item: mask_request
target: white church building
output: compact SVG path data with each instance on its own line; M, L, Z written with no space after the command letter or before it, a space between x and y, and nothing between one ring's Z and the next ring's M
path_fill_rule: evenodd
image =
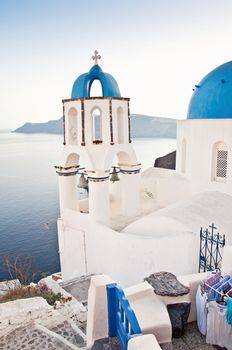
M109 74L104 72L98 64L99 56L95 50L95 63L88 73L80 75L74 83L70 99L63 100L64 146L60 164L56 169L59 179L60 215L58 222L59 251L63 281L86 275L101 273L109 275L124 287L137 283L153 272L163 270L172 272L179 275L198 271L199 248L199 231L201 226L207 226L213 222L221 232L226 234L226 243L232 244L232 218L230 212L232 202L232 62L228 62L212 71L197 85L190 102L187 119L178 121L176 170L149 168L140 175L141 162L137 158L132 145L130 131L130 115L129 98L121 96L117 81ZM96 80L100 81L103 96L91 96L91 85ZM85 199L79 197L79 187L88 189L88 195Z

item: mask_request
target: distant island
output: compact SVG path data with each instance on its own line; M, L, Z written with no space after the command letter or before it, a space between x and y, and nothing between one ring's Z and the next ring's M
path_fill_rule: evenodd
M155 138L176 138L176 132L177 124L176 119L168 118L156 117L152 117L144 115L136 114L131 114L131 134L133 138ZM56 120L52 120L47 122L41 123L31 123L27 122L22 126L13 131L19 133L38 133L59 134L63 134L63 121L61 117L60 119Z

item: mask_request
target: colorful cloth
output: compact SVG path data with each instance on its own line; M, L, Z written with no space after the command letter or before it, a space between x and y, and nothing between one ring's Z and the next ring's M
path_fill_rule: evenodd
M208 286L212 286L219 282L221 278L221 271L219 271L215 273L212 273L205 279L201 282L201 285L203 289L203 293L204 292L208 291L210 287Z
M227 301L227 309L226 318L229 325L232 325L232 299L230 298L228 298Z

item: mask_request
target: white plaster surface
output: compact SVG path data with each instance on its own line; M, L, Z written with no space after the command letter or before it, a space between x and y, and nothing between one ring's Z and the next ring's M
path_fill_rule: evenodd
M217 225L219 232L226 234L227 244L230 244L232 237L232 219L230 213L230 209L232 205L232 196L220 192L212 191L208 191L196 195L187 200L180 201L155 212L127 226L123 231L128 233L139 234L154 236L171 236L182 232L199 234L199 230L201 226L206 227L213 222ZM164 220L168 220L166 226Z
M226 183L214 181L214 166L213 151L214 145L218 142L224 142L229 150L232 148L232 140L231 136L232 132L232 119L190 119L186 120L178 121L177 136L177 153L176 166L177 172L181 173L182 144L182 140L186 139L186 171L184 175L190 180L190 186L193 193L209 190L214 190L224 192L232 195L232 156L231 152L228 152L227 175Z
M157 340L160 344L167 343L171 343L172 333L172 329L170 320L166 305L163 300L158 297L154 292L152 287L146 282L124 289L124 292L129 301L130 305L134 311L143 334L154 334Z
M223 250L222 263L222 275L226 275L227 274L232 275L232 245L230 246L225 246Z
M136 337L135 337L129 340L128 345L128 350L161 350L161 348L158 343L155 336L152 334L146 334L148 335L144 335Z
M0 313L1 317L0 326L0 336L5 334L20 326L23 326L31 322L38 320L42 323L46 323L47 324L53 320L54 320L54 314L57 314L57 311L53 309L53 307L47 304L46 300L40 297L34 297L36 298L21 299L4 303L0 303ZM60 318L63 320L63 317Z
M171 204L178 201L189 198L192 194L191 189L189 182L189 179L180 174L174 170L167 169L161 168L152 167L145 170L141 175L141 184L143 191L150 195L151 197L155 198L157 205L163 207Z

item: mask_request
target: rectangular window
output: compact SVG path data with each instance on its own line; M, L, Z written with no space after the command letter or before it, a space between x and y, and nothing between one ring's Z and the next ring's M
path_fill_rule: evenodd
M224 150L217 150L216 168L216 177L219 178L226 178L227 176L227 165L228 151Z

